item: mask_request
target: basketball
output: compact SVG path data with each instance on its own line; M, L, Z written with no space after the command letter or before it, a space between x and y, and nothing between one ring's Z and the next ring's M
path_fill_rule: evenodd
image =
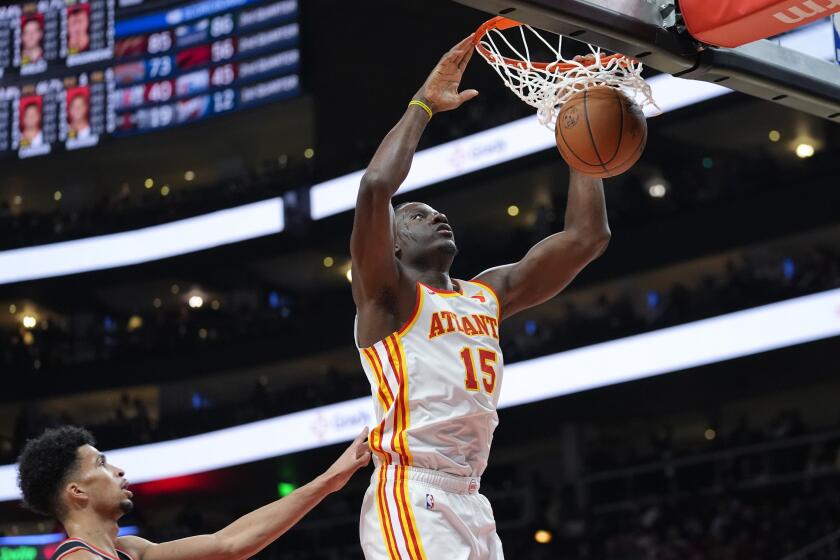
M555 132L558 149L566 162L574 169L587 175L602 178L617 176L632 167L640 157L646 144L647 130L645 116L638 105L618 89L606 86L597 86L575 94L563 105L558 115Z

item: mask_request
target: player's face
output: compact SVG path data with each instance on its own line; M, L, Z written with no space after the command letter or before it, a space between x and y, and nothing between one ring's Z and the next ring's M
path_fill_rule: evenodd
M82 96L75 96L72 100L68 109L68 114L71 125L74 129L83 128L87 125L87 104L85 100Z
M455 243L453 230L449 224L446 216L426 204L420 203L410 203L400 209L397 219L397 231L396 242L404 256L421 256L430 251L441 251L447 254L453 255L457 254L457 247Z
M68 46L72 49L78 52L86 49L89 43L88 28L88 14L83 10L78 10L68 17Z
M21 39L24 50L29 50L39 48L43 34L39 23L35 20L30 20L25 23L23 27Z
M41 119L41 112L37 105L28 105L24 112L23 121L23 127L25 132L36 132L40 131Z
M79 447L80 467L75 482L84 493L89 508L103 516L117 518L133 509L132 492L127 489L128 483L124 476L124 471L118 467L109 463L105 455L90 445Z

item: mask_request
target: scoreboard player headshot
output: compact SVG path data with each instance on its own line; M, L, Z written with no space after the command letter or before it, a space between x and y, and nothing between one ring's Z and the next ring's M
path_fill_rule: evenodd
M70 89L67 93L67 120L69 127L68 136L72 139L85 139L90 137L91 133L89 115L90 104L89 99L89 93L87 87L82 87Z
M44 54L42 45L44 34L44 26L42 16L39 14L36 15L23 17L21 21L21 61L23 65L31 64L42 60Z
M42 146L44 143L42 128L42 100L40 96L31 96L22 99L20 103L20 114L21 146L25 148Z
M75 54L87 51L90 46L90 37L89 33L90 21L90 6L87 4L81 4L68 8L67 16L67 44L69 54Z

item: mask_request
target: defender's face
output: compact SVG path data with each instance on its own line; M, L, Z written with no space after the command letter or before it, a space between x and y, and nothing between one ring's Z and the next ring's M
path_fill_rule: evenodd
M397 243L404 252L421 253L431 250L441 250L454 254L458 253L454 238L454 233L445 215L437 211L428 205L421 203L412 203L400 209L400 214L397 218Z
M132 497L133 493L127 489L128 483L124 476L124 471L117 466L108 464L106 456L90 445L86 445L79 448L80 466L76 481L87 497L89 505L95 510L106 516L120 516L131 511L133 507Z

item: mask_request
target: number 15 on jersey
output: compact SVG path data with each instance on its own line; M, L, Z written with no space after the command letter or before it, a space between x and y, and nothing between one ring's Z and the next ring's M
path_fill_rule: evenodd
M492 394L495 389L497 376L495 368L497 360L497 355L495 351L483 348L479 348L474 352L472 347L465 347L461 350L460 354L465 370L465 388L470 391L479 391L482 387L486 393ZM476 361L473 353L477 354L478 362L478 367L482 375L480 387L476 372Z

